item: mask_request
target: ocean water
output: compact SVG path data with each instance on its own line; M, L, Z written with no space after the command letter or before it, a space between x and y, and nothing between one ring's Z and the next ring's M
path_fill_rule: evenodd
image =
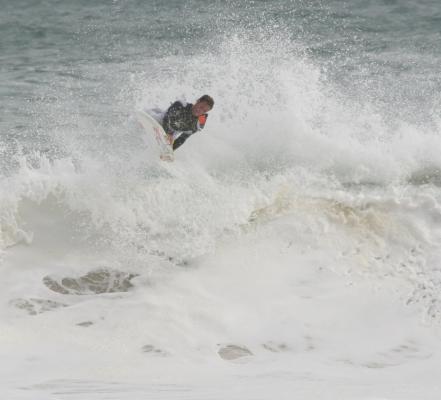
M0 357L0 392L3 399L324 399L401 400L440 399L441 319L441 2L432 0L234 1L0 0ZM189 139L175 154L175 163L160 162L156 147L136 121L136 110L156 107L165 108L178 97L193 101L206 92L216 100L205 129Z

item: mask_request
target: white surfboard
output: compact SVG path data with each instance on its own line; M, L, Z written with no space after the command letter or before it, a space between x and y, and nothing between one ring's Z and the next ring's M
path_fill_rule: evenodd
M144 129L149 135L153 135L157 143L159 149L160 155L160 159L166 161L174 161L174 157L173 152L172 143L162 127L153 117L144 111L138 111L137 116L138 120Z

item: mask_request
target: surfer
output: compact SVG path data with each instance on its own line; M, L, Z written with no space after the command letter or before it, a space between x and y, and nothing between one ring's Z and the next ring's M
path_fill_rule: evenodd
M204 128L208 115L207 113L214 107L214 100L208 95L203 95L193 104L180 100L175 102L168 108L163 117L162 124L164 130L169 137L171 143L173 143L173 150L175 150L183 144L191 135Z

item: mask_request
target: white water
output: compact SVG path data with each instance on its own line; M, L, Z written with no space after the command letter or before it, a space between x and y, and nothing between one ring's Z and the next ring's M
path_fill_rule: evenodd
M190 64L178 59L167 60L154 79L145 74L134 75L130 94L140 100L132 108L162 105L182 93L195 97L202 91L212 94L217 102L204 132L190 139L177 153L174 165L157 162L154 147L143 148L139 130L128 115L122 125L93 127L90 121L77 120L79 132L57 130L55 139L69 155L53 159L41 153L18 157L19 168L12 176L2 178L1 214L2 276L0 293L2 390L6 399L226 399L439 399L440 287L441 190L438 183L440 136L435 121L424 127L387 119L371 104L346 98L324 81L321 73L303 58L269 52L259 56L260 67L237 38L221 51L222 61L193 58ZM209 64L211 73L198 66ZM180 79L170 80L179 69Z

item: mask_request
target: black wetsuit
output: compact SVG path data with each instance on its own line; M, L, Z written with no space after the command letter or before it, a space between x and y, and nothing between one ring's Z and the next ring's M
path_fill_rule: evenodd
M175 101L168 109L163 117L162 126L167 134L172 135L177 131L182 132L173 143L173 150L175 150L179 147L193 134L204 127L205 122L208 115L204 113L202 117L197 117L192 114L192 108L193 104L189 103L189 104L184 105L179 101Z

